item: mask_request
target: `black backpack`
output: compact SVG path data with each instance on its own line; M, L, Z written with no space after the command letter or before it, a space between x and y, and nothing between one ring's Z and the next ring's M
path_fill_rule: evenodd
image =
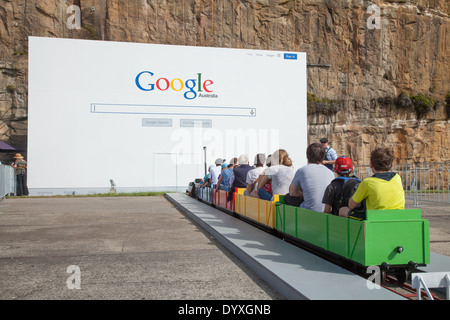
M349 201L359 186L362 181L356 178L343 177L339 177L335 179L344 180L341 196L339 202L339 208L344 206L348 206ZM353 209L349 215L349 218L360 220L364 220L366 217L366 201L365 199L354 209Z

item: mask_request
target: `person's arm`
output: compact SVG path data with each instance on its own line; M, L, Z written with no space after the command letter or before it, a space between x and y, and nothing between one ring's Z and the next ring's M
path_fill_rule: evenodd
M302 191L300 187L295 185L291 183L289 187L289 195L292 197L298 197L302 198L303 196L303 195Z
M223 176L222 174L219 178L217 183L215 187L215 190L218 190L220 185L221 185L221 184L223 180Z
M258 189L266 184L270 181L270 178L268 176L264 175L261 178L260 182L258 184ZM255 191L257 191L256 189Z
M331 205L327 204L325 204L324 211L324 213L328 213L329 215L331 213L331 209L332 209Z
M350 209L352 210L356 208L360 203L354 201L353 198L353 197L349 199L349 204L348 204Z

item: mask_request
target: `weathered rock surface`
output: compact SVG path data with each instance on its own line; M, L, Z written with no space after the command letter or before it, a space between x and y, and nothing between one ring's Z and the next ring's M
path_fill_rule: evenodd
M309 143L327 135L338 153L349 155L358 163L367 163L370 150L379 145L386 145L394 148L398 162L430 162L450 160L450 124L444 106L445 95L450 89L450 4L448 0L365 1L361 0L255 0L251 1L185 0L158 1L154 0L85 0L71 1L49 0L0 0L0 139L16 145L26 150L27 108L28 36L39 36L201 46L300 51L308 52L308 91L320 97L338 100L342 108L339 112L328 115L309 113ZM401 92L430 94L441 103L419 119L414 111L378 102L379 98L398 96ZM69 5L80 6L82 20L81 29L68 29L67 22L73 12L66 12ZM373 28L367 21L379 21L367 9L373 3L380 9L379 28Z

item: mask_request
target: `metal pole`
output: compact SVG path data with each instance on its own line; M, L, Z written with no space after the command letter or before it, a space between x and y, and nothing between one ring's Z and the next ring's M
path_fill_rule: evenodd
M419 184L418 183L418 179L421 179L417 177L417 169L415 164L413 164L413 170L414 188L414 207L418 207L418 188Z
M205 161L204 166L204 172L205 170L204 176L206 176L207 172L207 164L206 153L207 147L205 146L203 147L204 153L204 157Z

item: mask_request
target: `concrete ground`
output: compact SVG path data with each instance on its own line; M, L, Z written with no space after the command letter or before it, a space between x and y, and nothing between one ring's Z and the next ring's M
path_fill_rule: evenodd
M108 197L100 198L12 198L0 203L0 300L27 299L259 299L283 299L216 241L206 234L162 197Z
M224 248L162 197L106 197L99 198L12 198L0 203L0 300L27 299L259 299L284 299ZM450 205L420 202L423 217L430 221L430 233L431 251L450 256Z
M417 208L422 210L422 218L429 220L430 228L430 251L443 255L450 256L450 204L422 201L414 202L407 199L406 204L406 208ZM449 270L450 272L450 265Z

